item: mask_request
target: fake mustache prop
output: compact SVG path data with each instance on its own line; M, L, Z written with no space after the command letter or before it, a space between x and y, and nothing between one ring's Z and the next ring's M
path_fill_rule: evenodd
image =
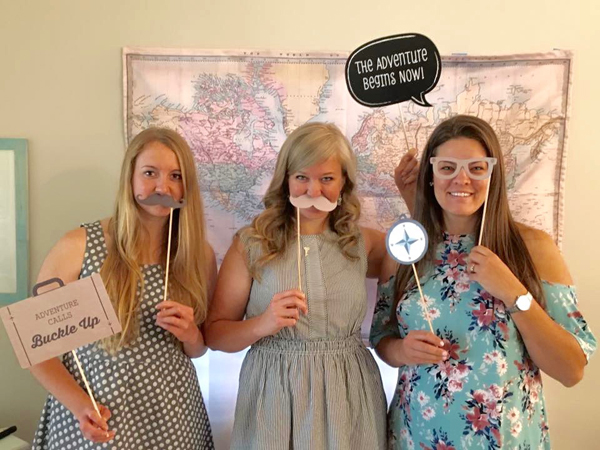
M326 198L324 196L320 196L316 198L313 198L305 194L298 197L289 196L290 203L297 208L302 209L306 209L314 206L317 210L328 212L332 211L338 206L336 202L331 202Z
M143 199L139 196L135 197L138 203L149 206L158 205L170 208L177 209L182 207L186 205L186 200L183 198L178 202L173 199L170 195L164 194L154 193Z

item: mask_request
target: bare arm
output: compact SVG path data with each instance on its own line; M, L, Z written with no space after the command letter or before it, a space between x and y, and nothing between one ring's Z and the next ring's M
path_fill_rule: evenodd
M533 361L541 370L567 387L573 386L581 380L586 362L585 355L577 341L570 333L552 319L534 298L529 311L514 312L511 316L524 342L528 352ZM476 263L477 271L482 273L469 274L472 279L480 282L488 292L504 302L507 308L512 307L517 297L527 292L526 288L499 258L485 247L474 247L468 263ZM566 265L558 249L547 233L522 226L521 232L541 279L554 283L572 284L572 280Z
M57 357L30 367L30 371L39 382L46 389L75 416L80 423L80 427L85 437L95 442L106 442L114 438L114 431L107 432L108 426L106 421L110 416L110 412L106 408L101 407L102 418L95 410L90 398ZM85 250L86 231L82 227L68 233L53 247L44 262L38 276L37 283L55 277L62 279L66 284L78 280Z
M377 230L365 227L361 227L361 231L363 235L365 244L365 250L367 254L368 263L367 272L367 278L377 278L380 273L383 260L386 254L385 243L385 234Z
M237 237L225 256L219 272L214 298L209 313L205 328L205 337L207 345L212 349L228 352L238 352L251 345L263 337L277 333L283 327L296 325L300 312L307 312L304 294L297 290L291 290L276 294L265 312L258 316L244 320L245 313L250 291L252 280L243 255L243 247Z

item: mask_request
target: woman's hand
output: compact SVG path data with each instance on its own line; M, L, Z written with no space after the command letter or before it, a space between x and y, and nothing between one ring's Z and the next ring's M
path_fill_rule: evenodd
M417 179L419 171L419 164L416 158L417 153L416 149L410 149L401 159L394 171L394 181L411 214L414 210Z
M109 431L107 422L111 415L109 409L98 403L99 415L91 403L84 407L82 411L75 415L80 425L80 429L84 437L89 440L96 443L103 443L108 442L114 438L115 434L114 430Z
M477 282L489 293L503 302L507 308L512 307L517 297L526 293L527 289L525 287L498 256L489 249L483 246L477 246L472 249L468 259L467 270L470 279Z
M295 326L299 319L300 311L307 315L308 311L305 295L300 290L294 289L275 294L266 310L259 316L258 331L263 337L273 335L280 331L282 328Z
M195 321L193 309L191 307L172 301L164 301L159 303L156 307L159 311L156 320L157 325L173 334L177 339L183 343L194 343L198 342L201 332Z
M398 340L400 361L405 365L432 364L437 364L442 362L448 358L448 352L443 349L444 342L438 337L429 331L419 330L411 330L405 338Z

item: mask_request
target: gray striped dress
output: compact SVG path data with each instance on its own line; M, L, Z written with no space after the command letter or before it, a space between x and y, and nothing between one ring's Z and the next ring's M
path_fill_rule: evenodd
M336 242L336 235L329 230L322 234L302 236L302 258L303 264L302 275L303 291L307 295L308 315L302 315L295 327L284 328L276 335L259 340L248 351L241 370L231 449L257 450L284 449L382 449L386 447L386 401L377 364L360 339L360 330L367 308L365 282L367 260L362 237L358 247L359 260L353 262L344 257ZM273 294L298 287L296 245L263 269L260 282L254 279L246 312L247 319L259 315L267 308Z

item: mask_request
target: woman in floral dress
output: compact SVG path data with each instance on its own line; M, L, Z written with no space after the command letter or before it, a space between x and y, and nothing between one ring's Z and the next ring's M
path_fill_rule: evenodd
M428 251L417 267L434 333L430 333L411 266L399 266L388 257L383 266L370 340L381 358L399 370L398 384L389 411L389 446L398 449L550 449L548 423L543 395L541 371L569 387L581 380L585 365L596 348L596 341L578 309L574 286L565 263L553 241L546 233L515 222L509 211L501 150L496 134L486 122L471 116L456 116L441 123L432 134L425 149L417 180L415 218L424 225L430 240ZM482 245L477 245L488 182L489 196Z

